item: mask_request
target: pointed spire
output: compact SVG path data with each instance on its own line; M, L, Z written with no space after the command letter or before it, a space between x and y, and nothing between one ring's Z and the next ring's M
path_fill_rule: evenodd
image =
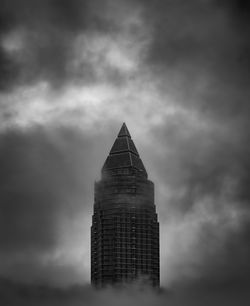
M142 174L147 177L147 173L132 139L127 127L124 122L114 143L106 160L103 167L102 171L106 171L115 169L126 168L133 168L138 170Z
M129 136L127 137L131 138L131 136L125 123L125 121L122 125L122 126L118 135L118 137Z

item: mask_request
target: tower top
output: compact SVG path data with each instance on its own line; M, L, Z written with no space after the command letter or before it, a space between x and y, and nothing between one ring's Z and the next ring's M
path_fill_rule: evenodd
M125 122L122 124L122 126L118 135L118 137L121 137L126 136L130 138L131 138L131 136L129 132Z
M142 161L132 139L128 129L125 123L123 123L122 126L114 143L106 160L102 169L102 173L107 172L117 173L122 171L117 171L118 169L122 169L126 168L131 170L132 168L136 172L145 177L147 177L147 173Z

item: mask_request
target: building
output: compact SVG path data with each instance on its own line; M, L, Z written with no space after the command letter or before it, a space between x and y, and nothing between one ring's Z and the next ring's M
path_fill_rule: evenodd
M97 287L103 287L107 285L111 285L130 282L141 277L155 287L159 287L159 227L154 200L154 184L147 177L147 173L145 168L127 128L124 122L114 143L102 169L102 175L101 180L95 183L94 214L93 214L91 230L91 283Z

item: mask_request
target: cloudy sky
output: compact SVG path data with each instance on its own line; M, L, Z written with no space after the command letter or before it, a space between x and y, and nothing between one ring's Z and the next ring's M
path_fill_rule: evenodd
M169 290L199 293L200 298L213 296L222 302L240 298L247 304L247 290L250 284L250 158L250 39L250 3L246 0L72 0L0 0L0 251L0 281L4 298L6 292L15 292L18 287L33 288L39 284L61 288L66 296L72 286L89 284L90 278L90 228L93 205L94 181L100 179L100 170L120 128L122 121L126 123L151 179L155 182L156 203L161 229L161 285ZM85 296L87 289L81 289L77 296Z

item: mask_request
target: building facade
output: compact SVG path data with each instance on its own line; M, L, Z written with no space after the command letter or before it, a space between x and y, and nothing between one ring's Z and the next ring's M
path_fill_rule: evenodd
M112 285L122 283L127 283L142 278L155 287L159 287L160 274L159 267L159 227L154 200L154 184L148 179L146 170L142 162L128 130L124 122L114 143L102 169L102 175L101 180L95 183L94 214L93 212L91 231L91 283L95 286L101 288L107 285Z

